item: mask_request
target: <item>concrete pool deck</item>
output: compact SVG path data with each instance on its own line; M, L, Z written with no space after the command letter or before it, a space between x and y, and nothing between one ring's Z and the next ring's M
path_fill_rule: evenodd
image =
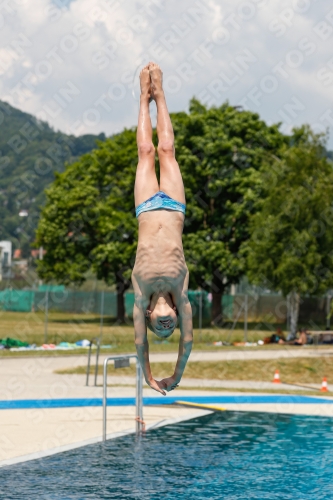
M87 442L96 442L101 441L102 431L102 407L81 407L77 408L28 409L20 410L0 410L1 427L0 442L0 467L11 464L19 457L23 458L33 454L33 459L50 454L56 449L65 448L69 449L75 445L88 444ZM108 407L107 434L111 434L132 432L135 428L135 408L132 406ZM156 407L144 408L144 421L148 427L155 426L166 420L190 418L198 415L198 409Z
M85 377L81 375L57 375L53 370L85 364L85 356L59 358L50 357L36 358L2 358L0 362L0 401L5 409L0 409L0 466L8 465L16 460L41 456L82 444L90 440L95 442L101 438L102 430L102 408L98 406L81 406L49 408L41 406L41 400L61 400L82 399L87 401L91 399L102 399L102 387L85 387ZM166 420L194 418L198 413L198 409L166 405L176 399L189 398L206 398L222 398L221 406L230 411L250 411L312 415L327 417L333 417L333 399L328 394L318 393L319 398L304 396L291 396L261 395L238 393L236 387L233 392L193 390L179 389L164 398L156 398L156 403L163 402L162 406L144 405L144 419L147 426L156 425ZM115 405L108 408L108 433L119 433L134 430L135 407L117 405L117 399L113 399ZM108 389L108 398L134 398L134 380L127 385L116 385ZM19 401L22 407L22 400L37 400L37 404L19 409L8 409L8 405ZM152 400L157 393L145 388L144 397ZM110 377L110 383L118 382ZM202 353L206 360L206 355L215 353ZM103 380L99 376L99 384Z
M0 410L1 431L0 438L0 467L28 459L37 458L82 445L100 441L102 432L102 408L98 406L86 406L53 408L37 407L41 400L31 400L35 403L29 408ZM325 397L320 398L299 396L257 395L245 394L226 394L198 391L177 391L177 396L162 398L152 398L150 390L144 389L144 397L148 400L163 400L163 406L144 405L144 420L147 426L156 426L169 419L188 419L198 416L198 409L178 406L166 406L174 400L183 401L184 399L209 403L213 401L221 401L220 406L229 411L248 411L291 414L299 414L333 418L333 398ZM115 406L108 406L108 434L128 432L134 430L135 406L118 406L120 398L133 398L134 389L130 388L114 388Z

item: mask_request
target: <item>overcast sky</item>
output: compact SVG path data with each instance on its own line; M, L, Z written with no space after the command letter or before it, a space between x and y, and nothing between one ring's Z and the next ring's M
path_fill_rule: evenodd
M56 129L75 134L104 132L108 135L136 124L138 108L138 74L140 66L152 59L162 66L167 97L170 111L187 110L190 98L195 96L208 105L219 105L227 99L233 105L239 105L259 113L268 123L282 122L284 131L289 132L293 126L308 122L318 131L330 127L333 132L333 9L330 0L198 0L123 0L3 0L0 5L0 98L21 109L46 120ZM332 133L328 147L333 148Z

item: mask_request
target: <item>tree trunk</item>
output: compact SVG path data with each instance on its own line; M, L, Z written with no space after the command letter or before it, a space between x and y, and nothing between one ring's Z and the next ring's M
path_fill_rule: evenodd
M290 312L290 335L291 339L296 338L298 322L299 310L300 300L300 296L296 291L292 291L290 294L289 298Z
M123 276L121 271L120 271L116 273L117 300L117 322L120 323L125 323L125 292L129 287L129 282Z
M120 290L117 290L117 322L120 323L124 323L125 321L125 300L124 294L125 296L125 291L122 287Z
M213 325L217 326L221 326L223 322L222 299L224 288L224 286L222 282L220 273L214 273L211 287L212 293L212 304L211 321Z
M215 326L219 326L221 325L223 321L222 304L222 293L220 292L212 292L212 313L211 311L212 317L212 322Z

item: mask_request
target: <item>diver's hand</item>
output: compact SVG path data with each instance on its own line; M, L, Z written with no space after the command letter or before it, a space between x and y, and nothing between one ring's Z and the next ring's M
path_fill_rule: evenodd
M179 381L173 376L164 379L160 381L161 386L168 392L169 392L173 390L177 387L178 387L178 383Z
M147 382L150 387L154 390L160 393L165 396L166 394L167 393L163 390L164 388L162 384L162 382L157 381L153 378L147 381Z

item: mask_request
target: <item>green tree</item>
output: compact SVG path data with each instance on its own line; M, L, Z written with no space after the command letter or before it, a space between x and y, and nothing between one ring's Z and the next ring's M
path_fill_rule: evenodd
M235 109L226 103L219 108L208 109L194 99L190 106L190 113L175 113L172 117L175 130L177 158L183 174L187 201L187 214L184 231L184 248L191 278L191 287L201 286L213 293L213 317L218 323L221 319L221 297L227 286L238 281L244 270L244 259L239 250L241 245L248 237L248 220L255 207L260 179L259 169L266 155L276 151L284 139L277 126L268 127L256 114ZM40 276L46 280L54 279L64 283L82 283L89 268L93 268L99 277L110 283L116 282L119 290L118 319L124 319L123 293L129 285L130 270L133 266L137 241L137 223L135 218L133 190L137 158L135 129L127 130L104 143L99 143L99 148L67 168L64 173L58 175L52 186L47 191L47 200L37 232L37 243L46 249L47 253L39 268Z
M137 242L137 222L135 216L133 190L137 160L136 137L135 130L125 130L121 134L98 144L98 149L84 155L80 160L66 168L65 172L57 174L54 182L46 192L46 204L42 212L38 227L36 244L47 250L44 259L39 262L38 271L41 278L47 281L54 280L66 284L73 283L82 284L89 269L95 270L98 278L110 284L116 284L118 293L118 321L124 321L124 293L130 284L130 276L134 261Z
M284 146L273 164L264 164L262 170L260 203L257 212L251 219L251 238L244 248L247 254L248 268L248 276L253 283L267 283L268 286L281 291L285 297L290 295L291 315L291 332L296 335L300 298L302 294L321 294L333 285L333 171L332 164L326 157L325 136L314 134L308 126L294 130L290 146Z
M191 100L189 114L183 113L172 115L175 130L177 159L181 167L184 180L187 204L187 212L184 230L184 249L190 273L191 287L201 287L212 293L212 319L217 324L222 321L222 295L232 283L237 283L245 270L245 260L239 249L249 236L249 218L255 209L260 183L260 168L264 160L279 149L286 138L280 133L278 125L268 126L254 112L242 111L225 103L221 107L208 109L196 100Z

